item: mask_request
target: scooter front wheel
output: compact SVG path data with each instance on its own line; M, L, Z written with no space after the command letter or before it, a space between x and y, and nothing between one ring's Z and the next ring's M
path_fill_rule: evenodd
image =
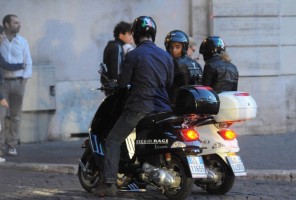
M92 152L89 146L87 146L85 151L80 161L78 169L78 175L79 181L81 185L86 191L90 192L93 190L91 189L97 188L101 179L100 176L100 170L95 163L95 161L93 157L92 156Z
M206 183L205 188L205 190L211 194L224 194L228 192L229 192L233 185L234 184L235 176L230 167L224 160L217 155L211 155L209 156L204 156L204 159L206 167L207 168L213 171L218 177L217 179L212 182L208 183ZM195 184L199 185L198 183Z

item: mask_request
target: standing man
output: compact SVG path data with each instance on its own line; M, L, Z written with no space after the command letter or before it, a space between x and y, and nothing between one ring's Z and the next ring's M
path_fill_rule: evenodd
M104 50L103 59L103 61L106 65L108 74L107 75L109 79L117 79L120 72L121 72L123 60L124 60L125 53L123 47L126 44L132 44L133 40L131 33L131 24L123 21L122 21L115 25L113 32L114 40L109 41L106 46ZM105 89L105 94L107 97L110 93L110 91L106 90ZM101 79L101 83L104 85L105 84L104 79Z
M32 61L30 53L29 46L27 40L18 34L21 26L19 20L17 16L13 14L8 14L3 19L3 26L5 30L5 36L1 44L0 48L0 52L3 57L8 63L12 64L23 63L25 68L21 70L13 71L3 70L3 84L0 85L0 90L3 95L7 100L9 105L9 109L5 107L0 107L0 121L3 128L0 133L0 149L4 149L6 143L8 146L8 155L17 155L16 146L18 143L20 131L21 115L24 92L27 79L31 77L32 73ZM5 121L9 122L8 126L5 125Z
M4 83L3 82L2 75L2 69L10 70L13 71L23 69L23 65L21 64L10 64L6 62L0 52L0 84ZM4 98L0 90L0 106L3 106L7 108L9 107L7 100ZM4 28L1 24L0 27L0 46L4 37L5 37ZM0 162L4 162L5 160L5 158L3 158L4 153L3 149L0 148ZM0 133L0 141L4 141L5 139L5 137L2 137ZM0 124L0 132L1 130L1 122ZM4 142L0 142L1 145Z
M123 21L120 21L114 28L113 32L114 40L109 41L106 46L104 50L103 62L106 64L108 71L110 80L111 79L117 79L123 63L124 55L123 45L126 44L131 44L133 40L132 41L131 28L131 24Z
M137 125L140 120L150 113L153 112L171 111L171 107L167 90L172 86L174 71L174 66L172 57L166 52L154 44L156 33L156 25L153 19L147 16L142 16L137 18L136 18L132 26L132 32L135 43L137 47L126 55L123 65L122 71L118 79L119 87L126 87L129 83L131 86L124 110L107 137L105 145L104 177L105 181L103 185L98 190L99 196L116 196L117 192L117 187L116 187L118 167L120 156L120 146L125 139Z

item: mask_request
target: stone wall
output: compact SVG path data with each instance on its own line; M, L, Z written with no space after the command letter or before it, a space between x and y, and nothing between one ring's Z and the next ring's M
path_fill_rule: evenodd
M228 50L239 70L240 75L239 90L248 91L255 99L258 105L258 114L256 119L248 123L246 128L243 124L239 126L245 134L255 134L278 133L296 130L296 105L295 90L296 68L294 60L296 48L296 36L295 38L296 28L292 23L296 21L295 1L289 0L263 0L259 1L253 0L248 1L238 0L213 0L211 8L212 25L211 32L215 35L220 35L225 41Z
M296 130L295 120L296 116L295 65L292 61L296 46L296 27L292 25L295 20L296 13L295 9L296 1L290 0L262 0L258 1L228 0L123 0L90 0L86 1L74 0L53 1L49 0L38 1L32 0L1 1L0 18L9 13L18 14L22 24L21 33L29 42L35 68L40 68L32 73L41 73L43 78L36 76L29 80L25 98L21 138L22 142L38 141L48 139L68 138L73 133L87 132L90 121L98 106L104 97L100 92L90 90L99 86L98 75L98 63L102 61L102 54L107 41L113 38L113 29L116 23L122 20L132 22L134 18L143 15L149 15L155 19L158 29L156 44L162 48L165 35L170 31L176 29L182 30L193 36L198 44L209 34L219 34L225 41L234 63L238 66L240 74L239 89L250 92L256 100L258 105L258 117L236 127L244 134L254 134L277 133ZM41 66L52 66L53 72L47 77ZM54 86L55 96L50 95L49 86ZM55 78L54 84L45 80ZM45 84L44 87L35 87L39 84ZM200 60L202 67L204 62Z
M122 20L132 22L136 17L144 15L152 16L157 24L157 30L156 43L159 47L164 48L164 38L169 31L179 29L189 32L189 14L190 0L181 1L177 0L119 0L90 0L86 1L74 0L53 1L49 0L38 1L32 0L11 0L9 1L1 1L0 12L1 21L6 14L13 13L19 16L22 26L20 33L28 40L35 68L42 66L52 66L54 70L55 84L53 84L55 91L55 96L49 96L49 87L36 87L45 83L38 77L43 69L32 71L36 74L28 83L26 90L23 114L21 142L41 141L48 138L55 139L70 137L71 133L87 132L90 121L98 106L104 97L100 92L90 90L99 87L98 65L102 60L103 50L108 41L113 39L113 30L115 25Z

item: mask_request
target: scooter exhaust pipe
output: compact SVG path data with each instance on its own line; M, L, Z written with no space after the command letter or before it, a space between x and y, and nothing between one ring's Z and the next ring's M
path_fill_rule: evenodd
M207 169L206 170L207 178L200 179L199 182L203 183L207 183L216 182L214 181L218 180L218 176L217 173L216 175L214 171Z

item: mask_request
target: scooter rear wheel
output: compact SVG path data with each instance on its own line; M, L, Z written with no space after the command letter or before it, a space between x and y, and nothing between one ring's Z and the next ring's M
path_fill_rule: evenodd
M205 190L211 194L224 194L228 192L229 192L233 185L234 184L235 176L230 167L225 161L218 156L216 155L212 155L204 158L207 169L208 168L214 171L217 176L218 174L218 179L213 182L209 183L206 184L205 189Z
M180 187L172 189L171 188L165 189L164 193L166 197L167 197L171 200L183 200L190 196L194 182L192 178L187 175L183 166L183 163L176 157L172 157L171 166L174 170L174 171L178 173L178 174L181 178L181 182Z

